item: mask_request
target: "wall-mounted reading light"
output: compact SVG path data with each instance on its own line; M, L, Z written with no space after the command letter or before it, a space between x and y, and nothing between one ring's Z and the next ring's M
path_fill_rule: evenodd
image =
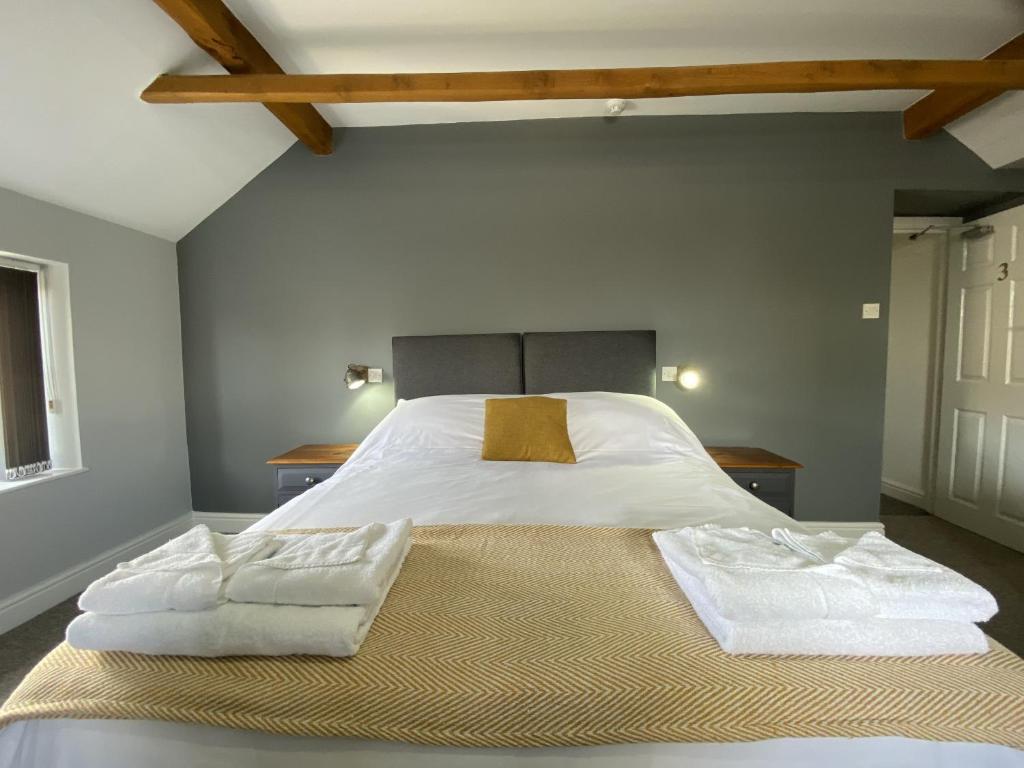
M368 378L369 370L368 366L356 364L349 364L344 379L348 389L353 390L360 388L367 382Z
M379 368L372 368L365 365L357 364L349 364L344 379L346 385L349 390L353 390L358 389L367 383L382 383L383 379L383 369Z
M686 390L693 390L699 387L702 382L702 377L700 373L697 369L690 367L686 367L679 370L678 377L678 382L681 387Z

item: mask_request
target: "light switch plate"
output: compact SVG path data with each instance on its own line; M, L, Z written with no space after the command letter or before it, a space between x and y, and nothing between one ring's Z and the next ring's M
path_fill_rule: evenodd
M880 319L880 303L865 303L862 307L862 319Z
M380 368L369 368L368 371L367 383L382 383L383 374L383 370Z
M666 366L661 369L662 373L661 380L667 382L676 380L678 373L678 368L675 366Z

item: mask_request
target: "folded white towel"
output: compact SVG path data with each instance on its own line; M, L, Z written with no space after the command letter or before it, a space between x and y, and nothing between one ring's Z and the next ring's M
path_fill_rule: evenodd
M762 571L792 570L808 567L806 556L781 545L762 532L748 528L725 528L709 525L685 529L692 544L693 550L703 564L739 570Z
M258 561L274 554L281 545L282 540L271 533L255 531L229 535L216 533L212 535L217 554L220 558L223 578L225 582L232 577L240 567L250 562Z
M180 655L210 657L238 655L303 655L352 656L358 649L368 609L364 606L325 606L319 607L226 603L210 610L192 611L163 611L146 614L112 615L85 613L77 617L67 628L67 640L73 646L83 650L128 652L155 655Z
M324 568L347 565L362 560L369 543L378 539L386 532L386 525L379 523L371 523L355 531L342 533L329 533L281 535L281 545L272 557L260 561L263 567L282 569L297 569Z
M726 653L735 654L898 656L922 656L956 654L980 654L989 651L988 641L983 634L973 623L935 620L903 620L887 619L778 621L774 620L742 622L725 619L715 609L702 584L674 562L668 560L668 567L704 625Z
M872 617L877 611L876 601L858 579L841 566L817 563L776 543L766 534L748 529L731 529L709 525L655 533L653 537L665 560L676 565L702 584L717 614L732 620L797 620L834 618L851 619Z
M235 602L284 604L310 606L331 605L372 605L379 601L384 585L409 543L412 527L410 519L386 524L371 524L349 534L281 535L284 542L275 556L243 565L227 583L226 594L228 599ZM351 556L358 551L358 557Z
M810 535L786 529L774 529L771 536L796 552L803 553L821 563L832 563L841 566L858 578L873 595L878 604L877 618L933 619L951 621L982 622L991 618L998 610L996 600L987 590L955 571L901 547L877 532L870 532L857 539L844 538L832 532Z
M836 556L845 549L849 548L853 542L848 538L839 536L831 531L825 532L816 536L812 536L784 528L776 528L771 530L771 537L774 541L792 551L798 553L819 563L832 562ZM809 539L816 539L815 545L809 545L805 542Z
M91 584L79 598L79 607L86 611L107 614L127 614L168 610L195 611L212 608L223 601L222 589L224 582L243 564L271 554L279 544L272 534L257 532L229 536L211 532L206 525L200 525L161 546L131 561L119 564L114 571Z
M358 606L308 606L226 603L211 610L193 611L164 611L146 614L118 615L82 614L69 625L66 636L70 645L83 650L128 652L155 655L181 655L209 657L243 655L317 655L341 657L354 655L358 651L399 572L409 545L407 540L382 587L379 600L372 605Z

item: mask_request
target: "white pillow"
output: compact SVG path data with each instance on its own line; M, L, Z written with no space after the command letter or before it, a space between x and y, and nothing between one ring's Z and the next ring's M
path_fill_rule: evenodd
M371 450L392 454L409 451L427 457L431 454L462 454L478 458L482 449L485 399L501 395L449 395L417 398L412 400L400 400L396 406L362 443L361 450L365 453Z
M584 393L562 393L550 395L568 400L568 425L570 438L577 456L596 453L626 453L677 454L705 453L700 441L673 409L652 397L620 393L588 392Z
M699 440L671 408L657 400L646 396L596 392L583 393L556 393L549 396L568 400L568 425L570 438L579 462L589 455L606 455L616 453L669 455L704 453ZM477 395L473 394L426 397L399 401L396 407L371 433L364 442L360 453L396 454L409 451L425 457L431 454L479 458L483 440L484 400L497 397L519 397L519 395Z

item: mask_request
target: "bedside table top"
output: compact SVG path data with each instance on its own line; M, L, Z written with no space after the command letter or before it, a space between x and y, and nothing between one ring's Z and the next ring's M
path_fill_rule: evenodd
M706 446L706 450L723 469L801 469L804 465L761 448L749 447L734 447ZM344 464L351 456L359 444L309 444L300 446L267 461L271 465L289 465Z
M760 448L750 447L722 447L704 446L713 459L724 469L801 469L804 465L789 459Z
M318 464L335 465L344 464L358 447L358 443L352 444L313 444L303 445L267 461L271 465L314 465Z

